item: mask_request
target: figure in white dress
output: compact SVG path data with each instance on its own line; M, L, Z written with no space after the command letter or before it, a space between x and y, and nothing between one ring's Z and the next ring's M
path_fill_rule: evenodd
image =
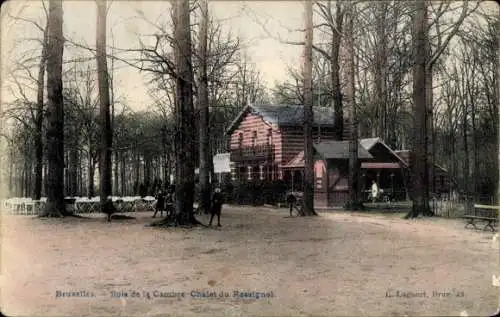
M372 202L374 203L376 200L379 194L379 189L377 184L374 179L372 182L371 193Z

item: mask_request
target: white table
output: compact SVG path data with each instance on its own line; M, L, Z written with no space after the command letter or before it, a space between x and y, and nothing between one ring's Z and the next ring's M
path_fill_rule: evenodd
M147 196L142 199L146 204L146 208L149 210L147 211L154 211L155 209L156 198L152 196Z
M133 197L116 197L118 198L114 200L115 206L120 212L133 212L136 210L137 206L137 198Z
M46 201L46 197L39 200L33 200L30 198L23 197L19 198L20 197L13 197L15 198L10 198L2 201L1 207L3 212L10 214L19 215L38 215L38 210L44 206Z
M100 201L99 197L94 197L90 199L86 198L76 198L74 205L75 205L75 213L91 213L98 212L99 210L100 205Z

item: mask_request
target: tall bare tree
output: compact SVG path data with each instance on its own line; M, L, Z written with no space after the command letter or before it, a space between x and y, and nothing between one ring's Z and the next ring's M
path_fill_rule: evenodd
M346 27L345 31L346 39L346 77L347 81L346 94L346 99L349 110L349 121L350 125L349 130L349 175L348 179L349 195L348 209L354 210L362 208L359 195L359 173L360 165L358 159L358 146L357 125L355 97L355 75L354 52L354 25L355 5L352 3L348 5L346 17Z
M386 32L387 26L388 4L387 2L377 3L376 12L376 18L375 22L376 26L376 49L374 71L374 80L376 96L376 107L375 116L378 121L376 135L381 137L385 140L387 140L387 103L386 74L388 65L387 42L387 36Z
M312 51L313 35L313 5L312 0L305 0L305 37L303 74L304 80L304 142L305 148L304 152L305 164L305 176L303 180L304 196L304 201L303 216L315 215L316 213L314 209L314 171L312 130L313 120L313 108L312 73L312 59L313 55Z
M114 207L109 197L112 193L112 163L111 159L112 151L113 134L111 125L110 108L110 99L108 75L106 48L106 17L107 13L106 0L96 0L97 10L96 45L97 75L100 107L100 126L101 138L99 163L101 212L108 214L108 221L111 221L111 216L114 211Z
M324 50L315 45L314 48L321 54L329 60L330 64L330 71L331 89L334 111L334 120L335 138L342 141L344 128L343 129L344 122L340 76L341 76L340 69L339 56L342 36L342 32L344 16L343 5L338 0L335 4L335 12L332 7L332 1L329 0L325 2L316 2L321 17L324 22L323 26L324 26L329 30L330 36L329 50Z
M38 64L38 74L36 78L31 75L31 66L29 61L36 59L32 57L18 63L19 68L28 73L32 80L36 82L37 87L36 102L36 108L34 112L34 133L33 137L35 166L34 171L34 179L33 190L31 194L32 198L36 200L40 199L42 192L43 156L44 143L45 139L43 136L44 102L45 80L47 53L48 29L48 19L47 19L44 28L41 23L34 20L26 18L22 16L13 16L7 11L7 16L17 21L21 21L32 25L42 32L41 47L41 52ZM23 90L21 83L18 79L14 79L21 93L22 97L26 97L25 93L20 90ZM45 2L42 2L42 6L45 14L45 18L49 18L48 17L48 9ZM17 77L19 75L13 75Z
M62 67L64 47L63 28L63 15L62 0L49 0L49 7L48 28L47 57L47 72L48 78L47 82L48 100L47 110L48 126L46 134L47 142L48 171L47 188L47 201L45 210L41 216L62 216L66 214L64 198L64 114L62 74Z
M174 44L176 73L175 108L176 127L175 138L176 158L175 162L176 208L176 224L181 225L197 223L193 213L194 191L194 177L195 155L194 135L195 125L194 121L193 90L193 77L190 21L190 13L189 0L180 0L171 2L174 8Z
M415 11L413 19L413 56L414 60L413 73L413 115L414 119L412 143L412 149L410 158L411 178L412 183L411 187L411 197L413 204L412 210L406 216L406 218L414 218L421 214L426 215L432 215L429 205L429 199L427 187L427 179L428 175L427 162L427 109L426 105L427 97L426 75L428 54L427 37L427 3L424 1L415 1Z
M428 164L429 169L427 185L426 190L433 192L435 191L435 156L436 148L435 144L434 119L434 74L436 66L453 38L458 34L460 29L466 18L478 9L480 1L476 2L470 9L468 0L461 2L461 12L456 21L450 27L440 20L447 12L452 10L450 8L453 2L446 3L436 3L437 8L433 8L434 14L434 21L426 21L427 38L426 41L428 57L426 67L426 89L427 97L426 102L427 106L427 126L428 140L427 144ZM435 28L435 36L432 38L429 33L431 27ZM433 6L432 2L426 2L428 6Z
M199 48L199 59L200 63L199 68L198 98L199 126L199 174L200 196L200 209L207 212L210 207L210 164L211 156L209 135L209 105L208 82L207 65L208 19L208 4L207 0L202 0L199 2L201 14Z
M43 121L44 105L45 75L47 52L48 30L48 20L44 31L42 45L42 52L39 66L37 94L37 109L35 121L35 138L34 142L35 146L35 173L34 186L33 199L38 200L40 199L42 190L43 157L44 138L43 137Z
M494 89L493 88L492 100L494 100L494 105L496 105L498 115L496 120L494 120L497 125L497 141L500 140L500 126L499 122L500 118L500 107L497 105L500 100L500 90L498 85L500 78L500 65L499 61L500 53L499 55L498 50L500 43L500 20L497 20L492 27L493 32L492 33L497 35L494 38L492 46L496 48L491 51L495 52L492 54L494 58L494 71L492 76L493 78L493 82L497 85L493 85ZM500 147L499 142L495 142L495 149L499 158L495 162L494 167L498 170L497 175L497 182L495 182L496 188L495 192L497 193L497 204L500 199Z

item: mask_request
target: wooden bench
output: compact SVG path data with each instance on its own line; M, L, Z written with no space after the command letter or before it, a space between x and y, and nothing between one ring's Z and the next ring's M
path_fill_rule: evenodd
M474 207L474 214L466 214L462 217L468 220L465 226L466 229L470 225L477 229L475 221L486 221L487 223L483 229L484 232L489 227L492 231L496 231L494 227L498 222L498 215L500 208L500 206L485 205L475 204Z

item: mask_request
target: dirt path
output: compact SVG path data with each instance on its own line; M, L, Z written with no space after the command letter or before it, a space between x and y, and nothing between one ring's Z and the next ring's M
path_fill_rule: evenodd
M465 310L468 315L493 315L499 303L498 288L492 287L492 274L498 275L498 250L493 249L491 233L463 229L463 222L443 219L423 219L407 221L393 215L350 214L341 212L325 213L313 218L284 218L286 211L263 208L230 207L224 209L221 229L165 230L145 227L153 213L136 213L137 219L106 223L103 216L87 219L40 219L24 216L2 216L2 251L1 302L3 311L8 315L48 316L112 315L143 316L148 315L197 316L230 316L271 315L304 316L308 315L339 316L382 315L386 316L417 315L458 315ZM203 215L200 220L206 224L209 220ZM80 297L62 297L58 295L80 295Z

